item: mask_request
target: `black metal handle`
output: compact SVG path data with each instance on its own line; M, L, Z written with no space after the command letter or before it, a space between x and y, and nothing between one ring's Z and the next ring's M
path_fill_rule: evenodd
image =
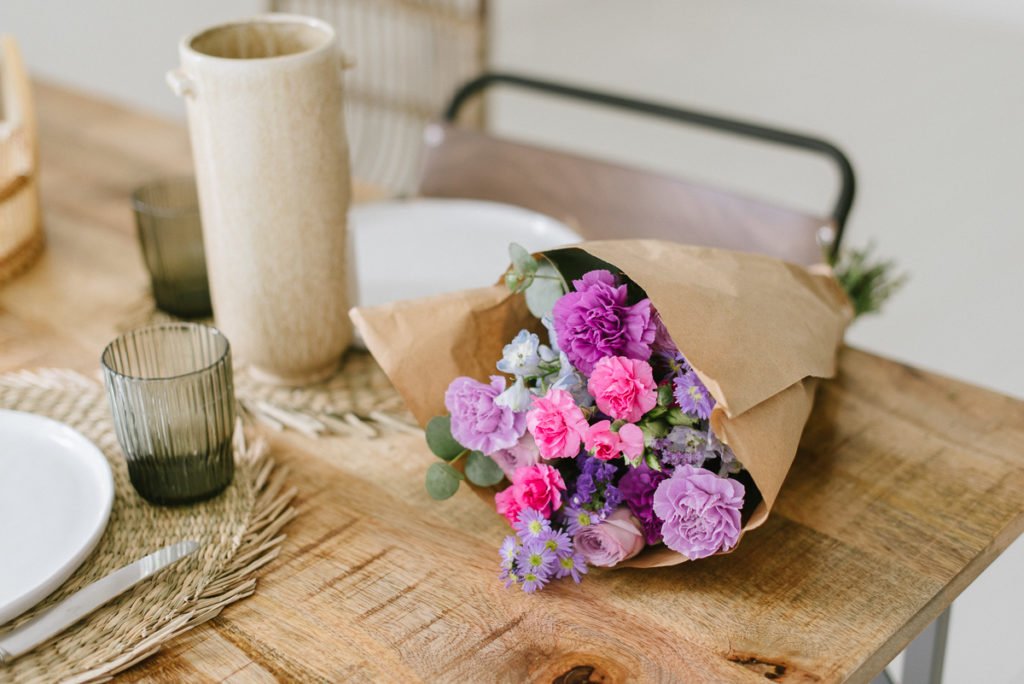
M836 234L831 245L833 256L838 252L845 224L853 202L855 193L855 176L853 168L845 153L832 143L819 138L739 120L682 108L505 73L485 73L461 86L452 98L444 113L445 121L454 122L460 110L467 100L493 84L506 84L641 113L813 152L829 158L837 167L840 177L840 187L831 215L836 227Z

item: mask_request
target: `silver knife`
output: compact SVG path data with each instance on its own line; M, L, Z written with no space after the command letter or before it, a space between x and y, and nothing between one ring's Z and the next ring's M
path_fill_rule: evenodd
M190 540L169 545L130 564L83 588L0 638L0 664L5 664L26 653L69 627L84 617L145 579L171 564L192 553L200 546L198 542Z

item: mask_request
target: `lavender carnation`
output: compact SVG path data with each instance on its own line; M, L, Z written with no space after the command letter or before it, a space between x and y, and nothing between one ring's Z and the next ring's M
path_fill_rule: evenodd
M631 512L640 522L643 530L646 543L652 545L661 541L662 531L662 521L655 516L653 509L653 498L655 490L662 481L669 477L665 472L653 470L644 464L636 468L632 468L619 480L618 489Z
M445 405L451 416L451 432L455 440L464 447L490 454L502 449L508 449L516 445L526 429L526 414L497 404L495 400L505 389L506 381L504 377L492 375L490 384L486 385L468 377L460 377L453 380L445 394Z
M594 270L574 282L575 291L566 294L557 301L553 309L553 323L559 345L575 368L589 376L600 359L610 356L620 356L647 361L651 355L651 346L656 336L656 323L649 298L632 305L627 304L627 286L617 284L616 278L608 270Z
M662 533L665 545L692 560L709 556L721 550L731 549L738 540L741 527L740 515L745 492L743 484L736 480L720 477L708 470L683 465L676 469L672 477L660 483L654 493L653 506L654 513L663 520Z

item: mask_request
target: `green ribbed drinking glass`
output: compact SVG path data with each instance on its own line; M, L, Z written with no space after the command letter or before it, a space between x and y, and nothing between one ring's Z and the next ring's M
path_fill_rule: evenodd
M125 455L131 482L139 494L152 503L169 505L195 502L215 496L231 483L234 471L232 440L235 423L235 412L230 345L222 332L209 326L182 322L145 327L126 333L109 344L102 354L101 361L118 440Z

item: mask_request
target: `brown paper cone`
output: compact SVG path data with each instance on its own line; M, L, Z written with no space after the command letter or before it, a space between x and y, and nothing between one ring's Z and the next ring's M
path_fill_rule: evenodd
M650 240L584 242L576 247L553 251L553 257L577 248L613 265L646 291L673 339L717 401L710 423L717 436L730 445L751 476L764 500L744 527L744 532L763 524L787 475L812 406L817 379L834 377L836 353L853 312L847 297L833 277L764 256ZM504 346L521 329L539 327L520 294L512 294L502 284L489 287L349 312L368 347L421 424L445 412L443 396L451 380L462 374L483 381L494 374ZM686 558L664 547L652 547L619 567L650 567L680 563Z

